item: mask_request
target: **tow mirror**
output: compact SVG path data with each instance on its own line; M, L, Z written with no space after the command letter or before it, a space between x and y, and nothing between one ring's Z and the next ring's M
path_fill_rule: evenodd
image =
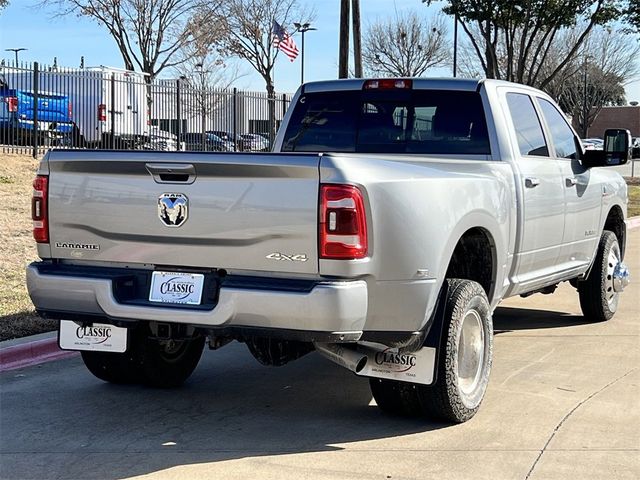
M604 138L603 150L587 150L584 156L583 165L588 168L592 167L613 166L625 165L632 156L631 135L629 131L624 129L606 129Z

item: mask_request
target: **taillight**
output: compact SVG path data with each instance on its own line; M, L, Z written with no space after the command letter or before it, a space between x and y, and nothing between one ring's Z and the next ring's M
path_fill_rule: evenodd
M72 103L70 100L68 103L68 119L71 120L73 115L73 112Z
M18 98L16 97L7 97L5 100L8 105L8 111L14 113L18 111Z
M364 82L363 87L364 90L381 90L404 89L412 89L412 80L400 79L379 79L377 80L368 80Z
M33 182L32 212L33 228L33 236L37 243L49 243L48 208L48 176L38 175Z
M106 105L104 104L99 104L98 107L97 118L98 116L98 121L106 121Z
M321 184L320 199L319 242L319 258L348 260L367 257L368 249L366 217L362 192L355 186L347 185Z

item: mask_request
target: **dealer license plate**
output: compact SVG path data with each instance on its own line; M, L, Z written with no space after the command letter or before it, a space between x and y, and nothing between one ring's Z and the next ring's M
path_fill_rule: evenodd
M154 302L178 304L199 305L201 300L204 282L204 275L191 273L177 272L169 272L153 271L149 299Z
M66 320L61 320L59 328L59 347L64 350L77 350L110 352L121 353L126 352L128 329L112 325L95 323L89 326L82 326L72 321Z

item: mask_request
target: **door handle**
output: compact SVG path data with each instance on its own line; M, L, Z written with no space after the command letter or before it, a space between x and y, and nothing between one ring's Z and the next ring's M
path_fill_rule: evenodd
M161 163L157 164L147 163L145 166L147 170L153 177L156 183L183 183L190 184L194 182L196 178L196 171L194 165L190 164L177 164Z
M529 178L525 178L525 187L528 188L533 188L537 187L540 183L540 181L538 178L532 177L527 177Z
M575 177L569 177L565 178L566 187L572 187L576 185L577 185L578 181Z

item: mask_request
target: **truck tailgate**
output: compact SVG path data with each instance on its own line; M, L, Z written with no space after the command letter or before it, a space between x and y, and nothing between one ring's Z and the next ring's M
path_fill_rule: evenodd
M48 154L49 176L49 212L51 253L53 258L189 267L219 268L314 274L318 272L317 247L319 159L318 154L203 154L193 153L54 151Z

